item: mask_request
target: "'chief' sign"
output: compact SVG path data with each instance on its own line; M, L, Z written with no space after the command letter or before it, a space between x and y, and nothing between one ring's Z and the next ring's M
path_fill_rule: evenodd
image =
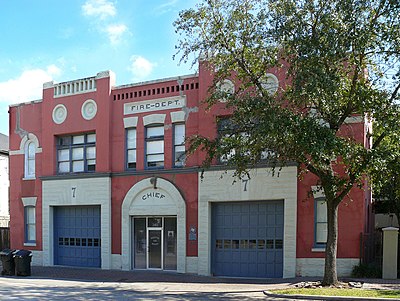
M159 99L148 100L137 102L132 102L124 104L124 115L133 114L143 113L153 111L173 109L181 108L186 105L186 98L181 96L172 97Z
M162 199L166 197L165 195L159 192L149 192L142 195L142 200L146 200L150 198L155 198Z

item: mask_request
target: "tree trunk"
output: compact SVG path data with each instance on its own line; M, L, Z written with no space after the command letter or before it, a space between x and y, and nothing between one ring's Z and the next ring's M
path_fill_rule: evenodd
M326 199L327 203L327 227L328 227L326 248L325 253L325 265L324 276L322 284L323 286L337 285L338 283L337 275L336 258L337 252L338 230L338 205L333 201Z

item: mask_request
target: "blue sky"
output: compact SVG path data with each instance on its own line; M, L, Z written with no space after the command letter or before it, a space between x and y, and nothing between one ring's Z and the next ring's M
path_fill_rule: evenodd
M192 0L70 0L66 1L44 0L16 0L8 1L2 0L0 8L0 132L8 135L8 105L42 98L42 83L49 81L62 82L96 75L99 71L112 70L116 75L117 85L194 73L189 65L178 66L178 61L172 59L177 39L172 22L177 19L179 11L193 6L200 1Z

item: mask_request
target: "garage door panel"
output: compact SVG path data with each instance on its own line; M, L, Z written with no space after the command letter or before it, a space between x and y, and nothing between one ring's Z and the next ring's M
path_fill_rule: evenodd
M75 266L94 267L101 267L101 251L100 206L66 206L64 207L54 207L54 264L59 265Z
M274 277L282 277L283 269L283 201L264 201L250 202L220 203L214 203L212 207L212 269L213 275L230 276L271 278Z

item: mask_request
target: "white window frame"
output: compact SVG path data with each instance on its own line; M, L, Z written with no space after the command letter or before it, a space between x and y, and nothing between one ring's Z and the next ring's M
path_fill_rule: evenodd
M35 174L36 154L36 147L35 143L31 140L27 140L24 147L24 179L35 179Z
M164 125L152 125L147 127L146 128L146 134L145 139L146 145L145 168L148 169L159 169L164 168L165 160L165 152L164 148L165 144L164 138L165 136L165 132ZM151 144L154 144L154 142L161 142L159 152L150 152ZM151 129L155 129L156 128L162 129L162 135L158 135L150 136L149 131L150 133ZM155 161L154 160L149 161L149 158L152 157L153 155L154 157L158 156L163 159ZM149 163L153 164L154 161L155 165L149 165Z
M36 203L37 197L24 197L23 196L22 201L24 208L24 246L36 246L36 238L37 240L36 231L36 225L37 227L36 218ZM29 212L30 210L34 210L33 211L30 215ZM32 219L29 218L31 215Z
M318 197L314 199L314 247L319 248L325 248L326 244L327 236L327 210L326 201L325 197Z
M62 136L57 137L57 173L60 174L85 173L90 173L95 172L96 168L96 133L81 133L83 134ZM60 164L63 163L68 164L68 170L64 171L60 171ZM68 152L68 158L60 159L60 154L63 150ZM69 137L70 141L69 144L60 144L61 139L65 139ZM74 164L78 165L82 161L82 169L78 170L74 169ZM82 156L77 158L73 155L77 153L82 149ZM82 142L74 142L74 140L78 140L82 138ZM90 152L91 149L94 149L93 156Z
M185 150L185 145L186 131L185 124L183 123L178 123L174 124L174 134L173 138L174 144L174 154L173 152L174 167L183 167L185 164L186 159ZM183 132L183 137L179 137L180 133L178 132Z
M128 170L132 170L136 169L137 159L137 129L135 128L126 128L126 169ZM130 133L134 133L134 139L133 144L129 144L129 140L128 139ZM134 160L130 160L129 158L130 158L129 154L130 152L134 153Z

